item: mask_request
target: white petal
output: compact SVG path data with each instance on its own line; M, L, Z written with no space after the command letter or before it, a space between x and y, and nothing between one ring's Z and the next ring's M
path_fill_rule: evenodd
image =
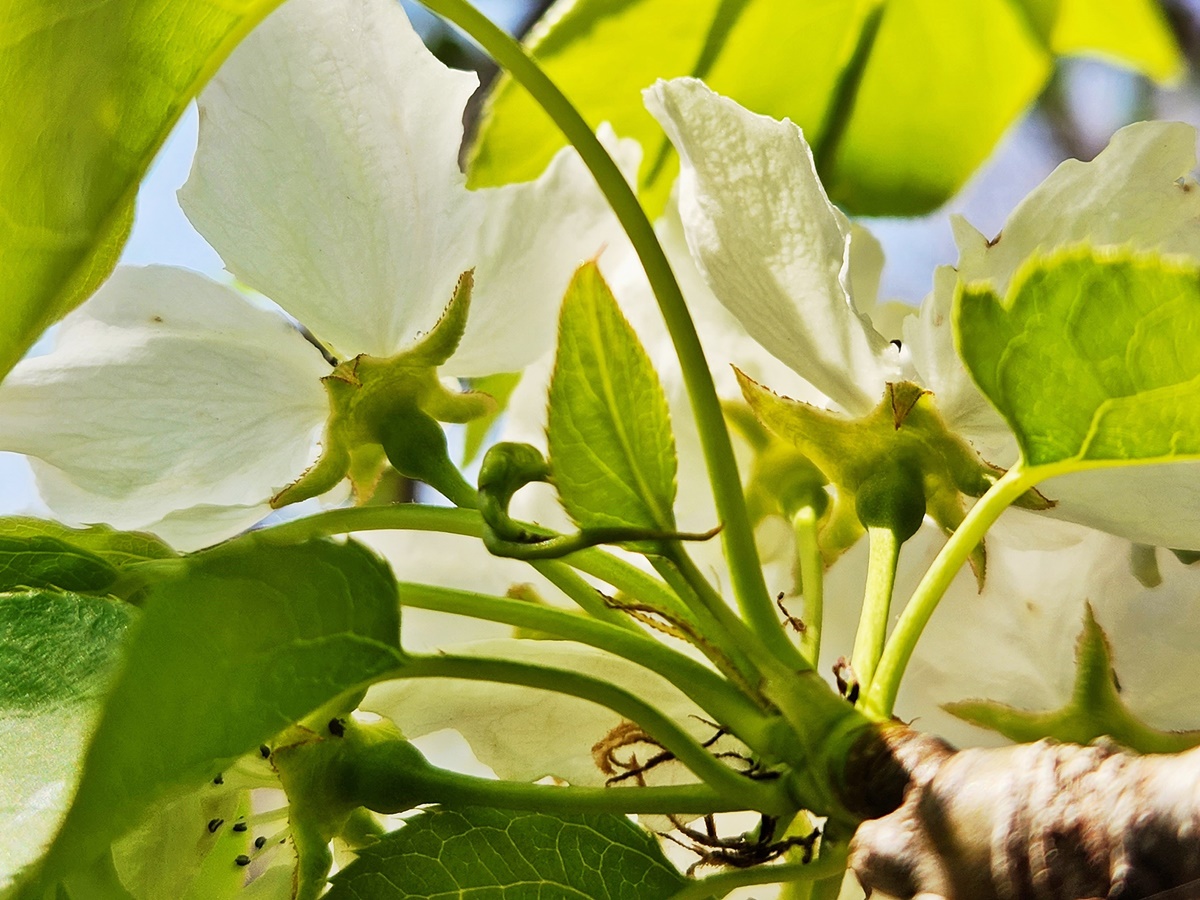
M934 271L934 289L924 300L917 315L908 317L903 324L903 343L909 352L920 383L934 393L939 411L955 431L970 441L986 460L1007 467L1016 461L1017 453L1015 438L1008 426L975 385L956 351L951 322L951 311L958 278L953 267L942 266Z
M397 352L435 322L462 271L473 265L465 239L480 220L485 206L468 192L457 164L463 106L477 84L475 76L447 69L427 51L394 0L288 0L237 48L200 98L200 141L191 178L181 191L181 202L191 221L221 255L231 273L280 304L343 357L365 352L385 356Z
M1146 466L1129 466L1072 474L1048 480L1038 488L1058 504L1046 514L1064 520L1083 523L1140 543L1179 549L1200 550L1200 462L1181 462Z
M717 96L696 79L677 79L657 84L645 93L646 106L658 120L681 155L680 207L691 251L717 297L767 350L848 411L863 414L876 404L893 370L884 359L889 344L862 319L849 293L848 249L851 232L846 218L831 205L817 177L809 147L796 125L751 114L730 100Z
M1114 135L1107 148L1089 163L1067 160L1017 206L998 236L989 242L964 223L956 223L955 236L960 248L959 273L964 282L989 279L1003 295L1014 272L1033 252L1085 240L1097 245L1129 245L1135 248L1200 256L1200 186L1190 174L1196 165L1196 129L1182 123L1141 122L1122 129Z
M483 205L470 232L464 235L476 273L470 319L464 339L444 370L461 377L519 370L553 347L559 306L575 269L582 263L593 258L629 252L625 235L592 177L574 150L569 148L556 155L543 175L533 182L480 190L475 193ZM631 180L636 178L642 151L634 141L617 141L608 126L601 126L600 139Z
M0 387L0 432L3 448L34 455L42 494L55 513L71 522L105 522L121 529L159 529L188 549L235 533L262 516L271 493L293 480L312 461L315 436L329 410L319 378L330 370L318 352L278 314L253 307L234 291L180 268L119 268L95 297L64 321L55 351L20 363Z
M1196 163L1196 129L1180 123L1145 122L1129 126L1116 133L1107 148L1091 162L1065 161L1015 209L999 235L990 242L961 219L952 223L960 250L959 274L962 281L990 280L1003 295L1015 270L1033 253L1086 239L1096 245L1127 245L1139 250L1155 250L1200 258L1200 186L1190 174ZM1200 491L1195 486L1195 463L1099 470L1053 479L1041 489L1058 503L1049 515L1105 529L1135 541L1180 548L1200 548ZM959 379L955 394L965 429L979 428L983 417ZM937 343L942 372L954 372L944 334ZM950 291L943 289L931 313L943 319Z
M501 778L530 781L551 775L577 785L602 784L606 777L594 764L590 748L623 721L620 715L590 702L544 690L476 681L441 679L411 679L373 685L360 708L390 717L410 739L450 727L461 733L479 759ZM567 669L603 679L631 691L703 740L712 736L712 729L693 717L702 715L698 707L664 679L627 660L570 642L526 640L494 640L449 648L458 654L508 659Z

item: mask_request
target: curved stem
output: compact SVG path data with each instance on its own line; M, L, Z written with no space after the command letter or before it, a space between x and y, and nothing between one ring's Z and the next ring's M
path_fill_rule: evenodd
M725 599L700 571L685 549L677 542L666 547L665 557L678 572L697 600L718 624L723 634L727 635L745 660L748 667L747 675L756 679L761 679L761 671L755 660L770 652L759 636L737 617ZM775 630L782 632L778 619L773 617ZM780 660L789 663L793 660Z
M846 867L846 855L844 849L834 853L825 853L811 863L794 863L775 865L763 865L748 869L725 872L696 881L671 896L670 900L718 900L737 888L752 885L771 884L801 880L813 881L842 875Z
M709 668L653 639L567 612L527 602L420 584L400 583L398 587L402 605L485 619L540 631L607 651L644 667L665 678L749 746L759 751L768 746L768 718L739 691Z
M415 785L426 801L451 806L479 806L550 813L675 814L702 814L743 810L745 805L702 784L616 788L519 783L472 776L431 766L415 776ZM410 794L415 786L412 772L401 769L395 772L397 796L402 798ZM388 788L386 773L376 770L377 788L381 797L386 797ZM400 811L409 807L402 800L391 808L380 808L374 811L385 813Z
M868 528L869 556L866 585L860 619L854 643L851 666L865 696L868 692L879 660L883 652L901 542L890 528L874 526Z
M818 669L823 621L823 564L818 539L818 516L814 506L804 506L792 518L793 529L798 558L804 612L803 616L804 630L801 640L801 651L813 669Z
M599 592L573 569L568 565L559 561L540 561L532 563L532 567L578 605L583 610L597 620L622 629L630 633L641 635L642 631L627 615L608 606Z
M709 477L723 529L721 536L739 607L753 629L785 660L794 648L778 624L763 577L734 454L709 367L680 288L652 226L631 187L581 115L518 44L465 0L423 0L425 6L464 29L524 86L565 135L593 175L640 258L679 358L707 465Z
M606 681L574 671L509 660L446 655L412 656L392 674L398 678L442 677L528 686L580 698L603 706L636 723L703 781L740 809L753 809L768 814L780 815L793 811L782 782L757 781L740 774L720 761L674 721L630 692Z
M438 532L482 539L485 526L477 510L416 504L398 504L392 506L344 508L325 511L255 532L255 538L264 542L280 544L295 543L314 538L377 530L409 530ZM687 619L688 613L676 595L666 585L631 564L597 548L591 548L570 554L562 560L529 562L533 567L555 583L573 567L595 577L619 590ZM575 582L563 592L579 603L580 585ZM617 611L606 609L606 614L597 617L616 624Z
M1019 462L996 482L970 510L926 572L900 616L891 637L887 642L866 699L865 709L870 714L884 719L891 718L901 679L921 634L949 585L971 552L983 538L987 530L1007 507L1038 481L1042 472L1038 469L1025 470Z

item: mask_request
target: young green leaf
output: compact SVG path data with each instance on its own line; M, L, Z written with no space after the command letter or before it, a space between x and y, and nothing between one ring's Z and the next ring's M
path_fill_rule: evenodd
M0 590L8 591L17 588L45 588L84 593L101 593L116 581L117 571L100 557L51 537L37 537L18 539L0 537Z
M0 888L4 887L20 868L34 861L49 842L68 805L78 776L79 764L116 665L123 639L136 611L128 604L108 599L45 591L0 594Z
M931 210L952 194L988 154L1000 136L1040 92L1051 70L1051 52L1099 51L1158 78L1176 76L1182 59L1158 14L1124 10L1086 17L1106 23L1087 30L1073 8L1083 3L1064 3L1035 16L1021 6L1048 6L1040 0L986 0L962 5L935 0L888 0L873 34L881 3L870 0L698 0L684 5L670 0L561 0L528 41L534 56L593 126L608 120L622 137L636 138L646 151L639 181L650 209L661 208L677 170L670 147L637 102L638 92L660 78L693 75L755 112L798 123L818 150L829 139L820 167L833 199L857 213L912 214ZM563 140L521 87L505 76L491 95L471 166L472 183L483 185L525 180L540 172ZM1031 26L1040 17L1048 32L1036 34Z
M124 3L56 5L34 0L17 0L0 10L5 78L0 79L0 108L5 109L5 125L0 142L0 190L5 212L0 218L0 317L0 378L47 326L84 300L112 270L129 230L136 187L180 112L236 44L279 0L233 0L216 5L206 0L134 0Z
M335 876L327 900L396 900L464 896L501 900L532 896L578 897L593 900L666 900L686 884L684 877L665 859L653 836L620 815L551 815L470 807L458 809L434 809L408 820L402 828L362 851L356 860Z
M1151 255L1078 248L1032 261L1014 280L1007 299L1002 301L987 284L965 285L955 309L960 350L973 378L1014 429L1026 465L1078 468L1127 462L1153 462L1200 457L1200 344L1194 338L1200 327L1200 267Z
M971 376L1015 433L1028 477L1042 480L1064 476L1043 488L1049 496L1060 501L1056 514L1101 527L1142 543L1190 549L1200 547L1200 515L1195 502L1195 477L1200 458L1200 310L1200 266L1183 258L1083 246L1032 259L1013 279L1003 301L989 282L963 285L954 306L954 325L959 351Z
M581 528L623 526L674 531L676 456L666 399L653 367L594 262L580 267L567 290L560 319L558 352L550 386L547 431L553 477L566 511Z
M359 545L318 540L295 546L273 546L252 535L188 559L177 576L151 585L140 624L130 642L122 674L113 688L85 762L82 781L63 828L45 860L41 880L48 885L95 858L150 807L214 777L232 761L322 705L371 682L399 664L399 624L395 583L385 565Z

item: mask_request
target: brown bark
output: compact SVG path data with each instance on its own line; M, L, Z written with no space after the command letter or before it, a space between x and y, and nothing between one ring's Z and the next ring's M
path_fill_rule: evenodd
M1200 748L1177 755L1138 756L1110 744L1072 745L1047 741L996 749L953 750L947 744L898 726L882 732L892 771L908 776L901 806L883 817L862 822L850 846L850 865L865 889L908 900L1088 900L1143 900L1200 878ZM1200 884L1191 893L1171 891L1172 900L1200 896Z

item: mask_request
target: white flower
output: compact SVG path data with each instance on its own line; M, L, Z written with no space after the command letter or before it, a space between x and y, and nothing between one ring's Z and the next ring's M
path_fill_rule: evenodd
M949 267L936 272L934 289L917 314L902 321L904 353L899 357L863 313L875 298L858 295L850 281L851 233L844 216L829 204L799 128L752 114L692 78L659 83L645 94L647 104L681 154L680 203L688 246L716 296L759 343L851 415L863 414L880 400L884 383L902 376L932 389L944 418L991 462L1006 466L1016 462L1016 444L1007 426L974 385L955 352L949 317L957 278ZM1196 130L1182 124L1144 123L1124 129L1092 163L1065 162L1018 207L999 236L990 242L960 219L954 225L962 255L957 276L967 282L990 280L1002 293L1016 268L1033 253L1080 241L1200 256L1200 191L1189 174L1195 163ZM1200 465L1170 464L1064 476L1048 482L1042 490L1059 504L1053 515L1098 527L1137 541L1175 547L1200 547Z
M463 106L477 84L474 76L447 69L426 51L397 4L388 0L289 0L240 45L200 98L201 137L192 175L180 194L185 211L240 281L279 304L339 360L365 353L386 358L406 349L435 324L463 271L475 268L475 286L468 332L442 374L464 376L518 370L550 346L558 303L576 265L619 238L614 219L576 155L564 151L537 182L469 192L457 164ZM65 322L55 352L19 365L0 388L2 448L31 454L46 501L59 516L75 522L104 521L120 528L155 530L185 550L230 535L263 516L268 498L297 478L314 457L314 441L330 410L319 378L330 371L319 350L280 317L256 307L237 292L180 269L122 269Z

